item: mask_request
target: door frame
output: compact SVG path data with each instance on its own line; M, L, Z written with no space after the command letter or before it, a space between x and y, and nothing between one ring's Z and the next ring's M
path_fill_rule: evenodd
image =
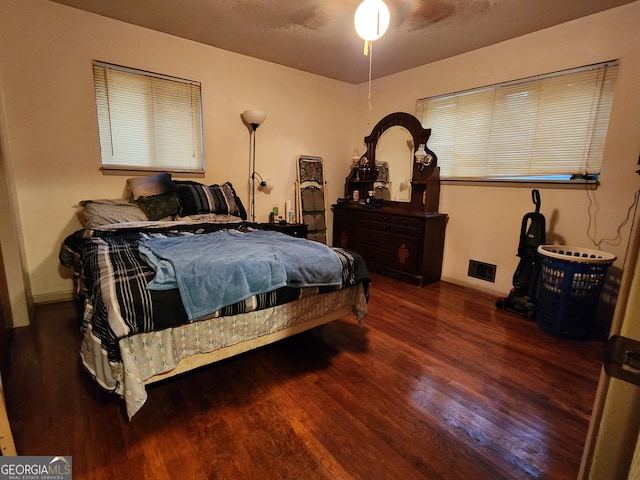
M591 479L596 480L612 478L621 479L628 479L632 462L639 462L633 458L640 439L640 387L609 376L602 368L582 458L578 479L583 480ZM610 335L619 335L640 341L640 228L635 221L631 232L627 256L617 299Z

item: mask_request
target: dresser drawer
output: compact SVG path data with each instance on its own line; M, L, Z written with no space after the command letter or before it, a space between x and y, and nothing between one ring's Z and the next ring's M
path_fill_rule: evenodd
M390 223L378 222L370 220L369 218L362 218L359 223L361 227L374 230L378 230L386 232L391 232L393 227L394 226Z
M382 248L369 245L362 244L358 244L357 247L356 252L361 255L366 265L374 270L376 265L387 265L388 251L386 248Z
M424 229L424 219L401 216L394 216L392 219L392 227L391 229L392 233L409 237L420 238Z
M395 216L392 220L393 226L401 226L411 228L415 228L424 229L424 220L419 218L406 217L402 216Z
M308 225L304 224L274 223L263 223L259 224L256 224L256 227L260 229L280 232L290 236L301 238L307 238L308 230Z
M353 249L356 242L356 234L357 228L355 225L347 223L334 223L333 236L333 246L348 249Z
M356 232L356 242L359 244L383 248L387 248L388 247L391 235L390 233L385 231L366 228L359 228Z
M355 224L358 219L358 215L354 212L348 210L334 209L334 223L342 223Z
M394 216L388 214L372 211L364 211L361 215L361 220L363 221L389 224L393 223Z
M409 273L415 273L419 270L421 251L420 244L416 238L394 235L389 245L390 255L387 255L386 265L395 269Z
M390 231L394 234L396 234L411 237L418 239L420 236L423 230L419 229L419 228L400 225L390 225Z

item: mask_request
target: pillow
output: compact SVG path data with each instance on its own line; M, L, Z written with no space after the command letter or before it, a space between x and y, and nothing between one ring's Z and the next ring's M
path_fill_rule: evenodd
M175 181L180 202L180 216L184 216L209 213L234 215L246 220L247 216L246 211L235 191L231 183L227 182L221 185L214 184L209 186L191 181Z
M144 221L149 219L145 212L139 206L124 199L102 199L100 200L87 200L79 202L83 208L77 215L82 225L86 228L92 228L102 225L125 222Z
M168 217L173 217L177 215L179 211L179 201L177 193L170 193L151 196L142 196L138 198L137 202L147 215L150 220L159 220Z
M176 187L171 178L171 175L167 173L163 173L152 176L139 178L131 178L127 180L127 189L130 193L133 200L137 201L141 197L147 197L172 193L176 191Z

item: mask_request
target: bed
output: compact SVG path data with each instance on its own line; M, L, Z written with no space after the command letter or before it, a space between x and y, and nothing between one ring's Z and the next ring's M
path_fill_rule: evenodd
M230 184L208 186L187 182L183 195L170 184L160 193L115 200L84 201L79 215L84 226L63 240L59 256L61 264L73 272L75 292L81 306L81 363L100 387L123 397L128 417L132 419L147 400L147 385L271 343L351 314L361 324L367 313L369 276L362 258L350 251L264 229L258 224L247 222L245 211ZM171 201L154 199L155 212L141 207L140 199L166 195L165 189L171 190ZM194 210L194 190L208 190L208 195ZM158 203L173 204L168 215L165 207L157 209Z

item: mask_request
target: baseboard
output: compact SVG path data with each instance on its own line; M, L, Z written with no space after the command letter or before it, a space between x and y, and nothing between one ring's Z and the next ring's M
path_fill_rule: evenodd
M499 291L495 288L487 287L486 289L484 285L480 285L481 282L475 281L462 281L458 278L451 278L444 276L442 276L441 280L456 285L464 287L481 292L494 296L506 296L509 292Z
M37 295L33 295L33 302L35 305L61 302L73 300L74 298L74 291L64 291L62 292L57 292Z

